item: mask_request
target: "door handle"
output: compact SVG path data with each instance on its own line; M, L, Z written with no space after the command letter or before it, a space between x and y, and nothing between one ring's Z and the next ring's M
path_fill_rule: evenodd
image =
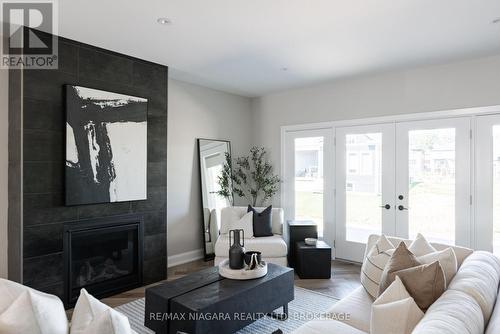
M399 205L398 208L400 211L407 210L410 208L406 208L402 205Z
M383 205L379 206L382 208L384 208L388 210L392 207L388 204Z

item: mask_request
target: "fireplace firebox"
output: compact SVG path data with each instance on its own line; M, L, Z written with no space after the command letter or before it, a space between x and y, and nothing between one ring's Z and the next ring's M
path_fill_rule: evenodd
M142 286L143 276L142 268L143 258L143 217L139 215L126 215L74 222L69 222L64 225L64 267L65 303L67 307L71 307L76 303L82 287L97 298L102 298L137 287Z

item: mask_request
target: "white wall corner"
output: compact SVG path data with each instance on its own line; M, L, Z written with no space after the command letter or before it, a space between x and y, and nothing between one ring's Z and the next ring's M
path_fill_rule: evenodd
M175 266L183 264L204 258L204 250L202 249L197 249L195 250L186 252L174 255L168 257L168 266L169 268Z

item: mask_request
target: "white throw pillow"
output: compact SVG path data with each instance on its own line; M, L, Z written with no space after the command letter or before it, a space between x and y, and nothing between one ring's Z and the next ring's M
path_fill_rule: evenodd
M81 289L80 295L75 306L72 318L71 327L71 334L131 334L135 333L131 328L127 317L119 312L114 310L101 302L89 294L85 289Z
M243 229L244 231L244 237L248 239L248 238L252 238L254 237L253 230L253 212L247 212L243 217L238 220L235 220L230 223L230 227L229 230L239 229Z
M429 264L437 260L443 269L446 281L446 287L448 287L451 281L457 272L458 267L456 255L453 249L451 247L445 249L441 251L437 251L423 256L417 257L418 261L424 264Z
M0 333L5 334L44 333L57 334L68 334L69 330L68 322L62 301L57 297L53 295L43 293L10 281L0 279Z
M376 299L372 305L372 309L370 325L370 334L407 334L411 333L420 320L423 318L424 314L407 291L401 280L396 276L395 281Z
M408 248L414 255L418 257L421 256L429 254L437 251L425 238L422 234L418 233L416 238L411 244Z
M379 239L369 252L363 262L361 270L361 283L369 294L374 298L377 298L378 294L381 277L385 266L392 255L395 248L393 244L389 241L385 235L381 235Z

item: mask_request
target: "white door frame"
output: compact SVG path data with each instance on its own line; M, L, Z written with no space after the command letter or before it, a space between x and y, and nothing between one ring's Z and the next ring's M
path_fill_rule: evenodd
M312 128L287 131L282 131L282 156L281 173L282 177L281 198L281 205L285 212L285 223L294 219L295 205L295 198L294 194L295 184L295 160L294 141L296 138L309 137L324 137L323 150L323 174L324 178L323 199L323 238L328 244L332 246L332 259L335 255L335 250L334 246L335 242L334 191L334 132L332 127L310 127Z
M492 126L497 124L500 125L500 115L491 115L487 116L479 116L475 118L475 138L477 145L475 149L475 216L475 231L476 229L474 244L475 248L480 250L493 251L493 179L493 171L492 167L493 163L493 137Z
M396 199L396 206L402 205L408 209L408 181L409 177L408 158L409 154L408 131L415 130L437 129L444 128L455 128L455 159L456 163L455 168L455 244L469 248L473 241L470 239L471 229L470 219L471 215L471 180L470 169L471 163L470 144L471 119L467 117L452 118L417 121L401 122L396 124L396 196L403 195L403 200ZM396 236L407 239L409 232L408 210L396 210Z
M336 127L336 174L335 178L336 182L336 246L337 244L336 256L342 259L359 262L362 261L365 248L365 243L361 243L353 241L348 241L346 237L346 146L345 138L347 134L382 133L382 205L389 204L391 209L380 208L381 212L382 226L381 225L382 233L389 235L394 235L395 229L395 214L394 205L395 189L394 180L395 166L393 157L395 153L394 140L394 124L379 124L348 127Z

